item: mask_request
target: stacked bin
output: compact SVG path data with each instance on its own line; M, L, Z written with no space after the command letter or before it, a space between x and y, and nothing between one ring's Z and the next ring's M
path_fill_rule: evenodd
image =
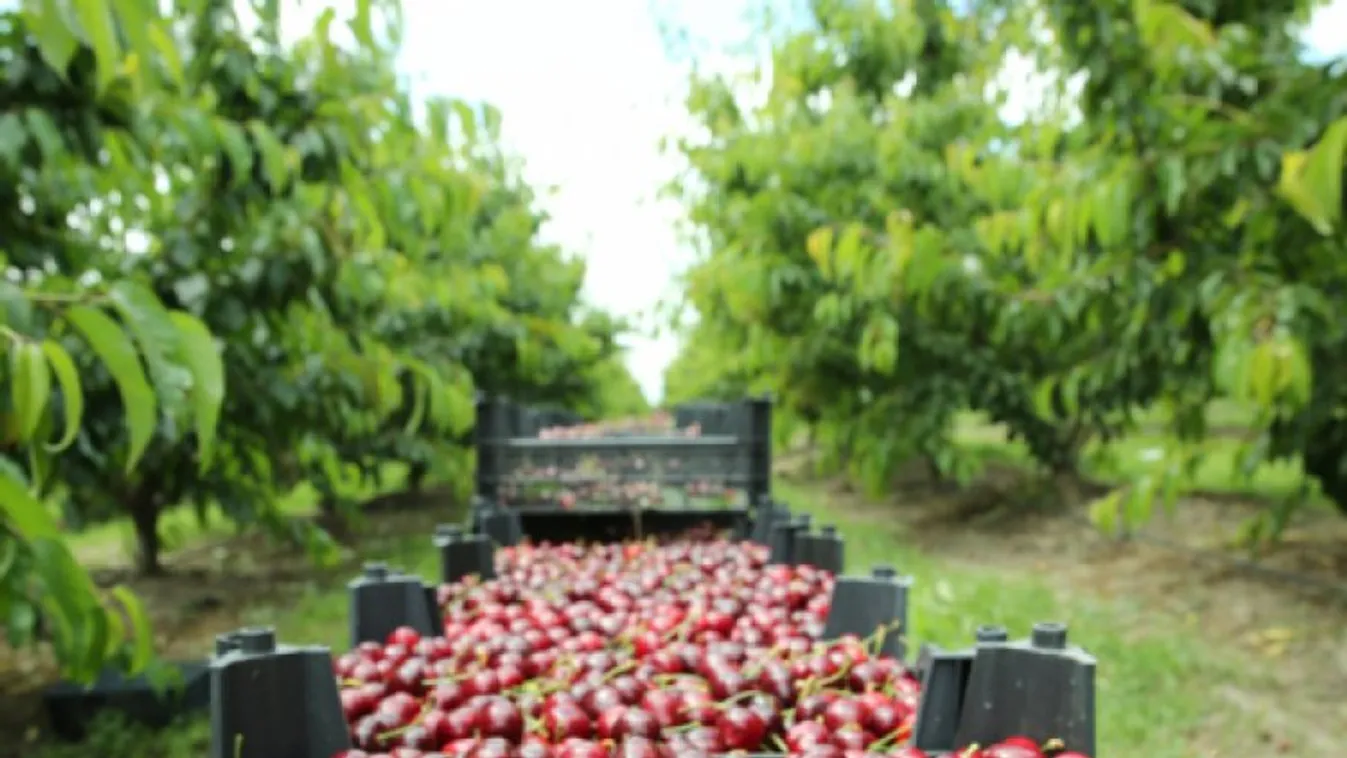
M748 505L769 498L771 470L771 399L762 396L737 402L679 407L674 414L680 428L699 425L701 435L629 436L588 439L539 439L539 426L529 410L504 398L481 396L477 402L475 489L483 506L474 512L484 516L498 509L517 512L517 536L556 542L586 538L609 540L680 532L699 523L745 533L751 518ZM638 484L675 493L672 503L606 502L596 494ZM700 483L718 492L733 491L741 494L740 502L718 507L696 504L687 487ZM512 545L501 530L491 530L493 540Z
M444 524L431 537L440 564L437 581L427 582L383 564L369 564L350 585L350 645L383 641L394 628L409 627L426 636L442 635L444 627L436 586L495 577L497 552L524 539L605 541L637 537L621 521L626 512L594 508L566 512L504 506L498 490L520 458L541 454L560 460L580 452L679 450L668 439L560 440L543 445L515 433L529 424L508 403L484 399L479 405L477 494L466 525ZM1066 626L1046 622L1035 625L1022 640L1000 627L980 627L971 646L956 651L924 645L911 666L920 676L922 694L909 745L943 756L972 743L988 744L1018 734L1043 742L1057 738L1084 755L1095 755L1094 658L1068 643ZM752 399L733 406L688 406L677 411L679 426L698 424L712 440L699 449L730 457L740 465L736 477L749 496L746 507L716 511L645 509L639 515L646 534L673 533L724 513L716 524L770 549L769 563L813 567L836 574L822 635L826 640L846 636L871 637L878 653L900 660L908 658L912 580L894 566L880 565L858 574L845 574L845 542L833 524L817 524L770 497L770 400ZM351 745L328 649L280 646L269 629L247 629L223 636L211 665L213 758L328 758Z
M1081 648L1067 645L1067 628L1060 623L1036 623L1027 638L1013 641L1004 627L980 626L971 647L952 651L924 645L914 665L921 675L922 696L910 744L932 755L950 756L961 746L992 743L1012 735L1024 735L1040 742L1059 740L1086 755L1095 755L1095 660ZM211 665L213 758L328 758L351 745L326 648L279 645L270 629L244 629L221 637ZM350 585L351 645L383 640L389 630L405 625L433 636L441 623L426 618L438 611L419 578L373 563ZM837 577L824 637L870 634L878 626L906 630L911 579L883 564L864 574ZM433 541L440 557L441 579L455 581L471 575L492 576L495 547L483 536L450 524L437 528ZM835 529L826 525L816 531L793 530L795 556L810 559L818 555L817 567L840 572L845 547ZM902 660L906 653L906 636L900 632L883 637L879 652ZM793 526L801 522L789 517L783 520Z

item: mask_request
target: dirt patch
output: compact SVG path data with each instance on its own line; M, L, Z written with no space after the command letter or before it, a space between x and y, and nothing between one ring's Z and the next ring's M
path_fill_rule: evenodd
M281 604L300 596L315 584L350 576L360 562L361 547L403 536L429 533L434 523L445 520L444 499L438 494L384 497L365 508L358 539L347 540L339 560L326 566L316 565L300 547L257 534L215 539L165 555L166 576L142 577L135 575L117 550L82 556L100 586L125 584L139 596L154 626L157 650L165 659L200 659L211 653L216 635L245 624L251 608ZM0 643L0 735L24 735L23 742L34 738L43 728L41 692L59 679L51 656L42 648L14 650ZM15 738L0 746L0 757L23 745Z
M1254 559L1230 545L1241 524L1258 510L1257 504L1198 498L1182 501L1172 514L1159 517L1130 540L1106 538L1088 522L1084 505L1094 488L1087 485L1072 504L1025 508L1024 503L1055 501L1019 470L995 469L974 487L959 490L933 484L919 472L902 478L893 497L879 503L860 496L842 482L827 483L830 501L854 514L898 524L920 536L923 551L945 562L986 569L1033 573L1067 596L1117 598L1139 606L1145 623L1199 628L1205 638L1245 660L1252 686L1231 685L1211 694L1223 705L1213 709L1255 717L1278 733L1264 735L1266 748L1279 755L1330 755L1340 742L1347 713L1341 694L1347 686L1347 520L1323 513L1306 513L1288 529L1285 540ZM1213 717L1210 734L1194 735L1192 745L1222 745L1230 726Z

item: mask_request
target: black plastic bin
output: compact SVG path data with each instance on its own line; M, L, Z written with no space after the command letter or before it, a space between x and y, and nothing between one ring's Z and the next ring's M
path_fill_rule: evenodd
M476 409L476 494L506 507L568 509L581 505L662 508L680 505L691 510L706 508L708 501L752 503L770 494L772 401L766 397L748 399L729 406L724 418L695 438L679 434L615 436L592 439L539 439L533 425L519 421L528 410L503 398L479 396Z
M67 682L52 686L42 695L49 724L54 734L63 740L80 741L88 737L88 728L95 717L104 713L117 713L132 723L156 729L165 727L181 716L207 709L210 702L210 686L208 663L205 659L196 661L179 661L168 663L180 673L180 680L163 693L156 692L145 675L129 677L114 669L105 669L90 687Z

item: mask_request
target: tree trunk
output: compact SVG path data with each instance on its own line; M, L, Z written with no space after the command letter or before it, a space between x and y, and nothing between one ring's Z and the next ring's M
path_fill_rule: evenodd
M339 514L335 495L329 493L320 495L318 505L320 513L326 517L337 517Z
M336 541L342 544L351 544L353 536L349 520L341 509L335 496L331 495L321 497L319 503L320 513L315 523L332 537Z
M946 483L946 477L937 462L934 456L930 455L923 456L928 475L933 483L937 485L941 485Z
M160 576L165 573L161 560L161 542L157 530L158 519L160 512L159 504L155 498L144 493L138 488L133 493L128 503L128 508L136 534L137 542L137 568L140 574L146 576Z
M422 492L425 481L429 473L429 465L424 462L416 462L411 465L408 475L408 487L411 492Z

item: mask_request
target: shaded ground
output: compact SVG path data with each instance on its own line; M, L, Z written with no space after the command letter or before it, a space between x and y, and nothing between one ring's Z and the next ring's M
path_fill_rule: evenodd
M366 507L357 540L350 540L340 560L333 565L317 566L299 547L279 543L262 535L216 538L166 555L167 576L151 578L135 577L118 549L99 546L79 555L102 586L124 583L141 598L154 625L157 650L167 659L200 659L210 654L217 634L264 620L272 609L292 607L297 599L347 580L358 568L361 554L369 555L372 548L414 535L429 535L435 523L456 518L440 494L382 497ZM0 736L0 756L22 755L45 729L40 693L58 679L50 657L39 650L15 651L0 643Z
M1102 536L1084 519L1084 495L1072 504L1025 509L1023 502L1052 502L1056 497L1027 485L1022 472L1007 468L989 471L984 483L957 493L935 486L917 474L900 484L894 497L882 503L866 500L838 481L825 486L831 507L902 529L921 552L940 562L980 571L1032 574L1067 597L1094 598L1136 606L1136 624L1154 629L1174 628L1209 639L1212 648L1238 662L1242 674L1212 687L1209 716L1199 733L1188 736L1196 755L1230 755L1231 741L1280 755L1315 756L1335 753L1347 736L1347 543L1347 519L1311 512L1289 529L1285 540L1249 566L1247 554L1228 547L1241 521L1255 512L1257 505L1221 499L1188 499L1170 516L1159 517L1135 539L1124 542Z

